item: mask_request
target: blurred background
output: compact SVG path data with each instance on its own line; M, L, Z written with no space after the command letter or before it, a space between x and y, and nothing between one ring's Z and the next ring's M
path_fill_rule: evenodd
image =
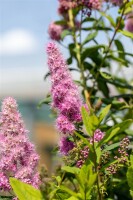
M46 165L50 169L52 160L51 150L55 143L57 143L57 135L54 129L54 122L50 116L49 106L42 106L39 110L37 107L38 103L45 97L50 87L49 82L44 81L44 76L48 70L46 62L46 56L45 49L49 39L47 32L48 26L52 20L59 18L56 14L57 6L57 1L52 1L50 4L49 0L0 0L0 100L8 96L13 96L17 101L19 105L19 109L21 113L27 128L30 132L30 136L31 140L34 140L38 148L39 153L41 153L41 158L40 162Z
M50 86L50 82L48 80L44 82L44 76L48 70L47 66L47 62L45 50L47 44L49 40L49 37L47 32L49 24L53 21L59 19L57 12L58 1L56 0L0 0L0 100L8 96L12 96L17 99L19 105L19 109L24 119L27 128L30 132L30 136L31 140L35 141L38 148L38 152L41 154L41 158L40 163L45 164L50 171L53 157L51 153L51 149L57 144L58 140L58 135L54 128L54 120L51 116L50 111L48 106L44 106L40 109L37 108L38 103L44 98L49 90ZM128 52L133 52L133 47L129 40L124 39L128 49ZM114 18L117 11L117 7L111 10L111 14ZM132 77L131 69L127 69L129 70L124 72L126 75ZM103 40L102 35L98 40Z

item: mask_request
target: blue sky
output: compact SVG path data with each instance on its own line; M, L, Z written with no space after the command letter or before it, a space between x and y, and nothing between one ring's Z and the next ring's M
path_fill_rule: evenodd
M25 98L25 94L28 98L32 98L36 95L38 98L44 96L49 83L45 83L43 80L44 75L47 71L46 58L45 48L47 43L49 39L47 32L48 26L50 22L60 18L57 14L57 10L58 0L0 0L0 97L11 95L16 97ZM116 10L118 9L113 9L110 14L115 17ZM130 52L131 47L128 44Z
M57 5L57 1L52 0L52 4L47 0L0 0L0 88L1 94L6 95L13 95L23 97L25 93L30 96L34 95L36 90L37 95L41 95L41 91L44 86L43 77L46 71L46 61L45 47L48 40L47 28L50 22L58 18L56 13ZM42 91L42 95L45 93Z

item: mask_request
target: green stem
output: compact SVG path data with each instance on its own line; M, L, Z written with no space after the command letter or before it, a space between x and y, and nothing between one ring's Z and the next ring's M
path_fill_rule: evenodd
M86 79L84 75L84 67L81 61L81 53L82 49L81 44L82 43L78 44L76 36L76 32L75 27L73 14L72 9L69 9L68 12L69 18L69 22L70 26L73 30L73 38L76 48L76 54L78 67L80 70L83 83L84 89L86 89ZM80 29L80 33L81 35L81 31ZM81 43L81 39L80 37L80 41ZM82 16L81 19L82 21Z
M97 174L97 182L96 180L97 185L98 195L98 200L102 200L102 196L100 190L100 181L98 169L97 160L97 156L96 152L95 147L94 134L93 136L93 148L95 156L94 163L95 167L95 171Z
M126 7L126 3L129 1L127 0L125 4L121 15L116 27L113 35L111 40L110 41L107 49L104 57L99 68L100 70L102 68L105 61L107 57L110 50L110 48L114 40L118 30L119 30L119 28L121 24L121 22L123 18ZM99 71L96 73L95 82L96 82L99 76L100 72ZM93 88L92 88L90 92L90 96L92 94Z

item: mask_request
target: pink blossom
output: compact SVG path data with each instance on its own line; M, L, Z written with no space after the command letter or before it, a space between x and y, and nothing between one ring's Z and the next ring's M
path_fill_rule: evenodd
M72 8L74 8L78 6L78 1L68 0L58 0L59 2L59 6L58 10L59 14L63 14L67 11Z
M66 134L69 133L69 134L73 133L73 132L75 129L75 127L73 123L69 121L67 117L63 115L59 115L56 121L56 126L58 130L62 133Z
M123 0L110 0L112 4L114 4L116 6L121 6L123 4Z
M61 38L61 34L63 30L62 26L58 25L54 23L51 23L49 26L48 31L50 38L54 40L59 41Z
M82 103L77 87L72 80L72 78L67 65L62 55L58 49L55 43L49 43L47 47L48 60L48 64L50 71L52 85L51 92L53 101L52 105L58 112L58 117L56 122L56 126L60 132L65 134L69 132L69 134L73 132L75 128L74 124L81 121L81 115L80 110Z
M62 137L59 144L59 148L61 153L65 155L67 155L69 151L73 149L74 145L75 144L71 141L68 141L70 140L66 137Z
M1 124L0 129L0 170L1 177L5 177L6 178L1 178L1 189L5 190L9 190L10 189L9 184L9 180L8 180L10 176L15 177L26 183L29 183L34 186L37 187L39 186L39 176L37 172L37 168L39 156L37 154L34 146L28 139L28 134L27 136L28 131L25 129L23 121L19 112L17 109L17 105L16 100L11 97L7 97L9 98L4 99L2 105L2 111L0 114L0 120Z
M96 129L94 133L94 137L93 135L94 139L94 142L99 142L101 139L102 141L102 139L104 136L104 131L103 133L100 129ZM90 143L93 143L93 138L91 138L90 141Z
M95 142L99 142L104 136L104 133L99 129L97 129L94 133L94 140Z
M128 31L133 33L133 12L132 12L128 14L127 14L125 22L125 29Z

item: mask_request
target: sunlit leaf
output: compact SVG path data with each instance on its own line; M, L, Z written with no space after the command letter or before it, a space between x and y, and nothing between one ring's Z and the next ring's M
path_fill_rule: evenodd
M20 200L31 200L29 199L36 200L43 200L42 194L41 194L40 190L35 189L34 187L28 184L21 182L21 181L14 178L10 178L10 183L12 187L14 192L19 199Z

